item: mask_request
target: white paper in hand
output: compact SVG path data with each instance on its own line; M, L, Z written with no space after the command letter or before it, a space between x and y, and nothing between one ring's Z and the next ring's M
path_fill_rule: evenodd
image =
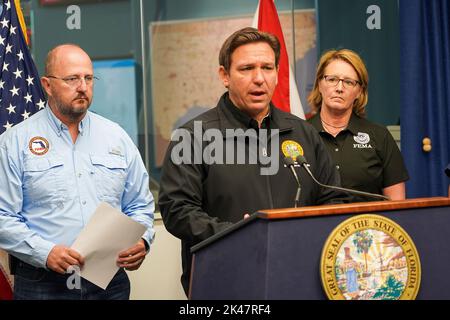
M136 244L145 232L146 228L142 225L108 204L101 202L86 226L80 233L71 247L81 254L85 259L85 263L81 270L82 277L103 289L107 287L119 268L116 263L119 252Z

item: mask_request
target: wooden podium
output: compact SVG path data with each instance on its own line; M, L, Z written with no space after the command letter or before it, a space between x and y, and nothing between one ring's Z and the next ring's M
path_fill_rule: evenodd
M450 199L444 197L394 201L385 201L308 207L261 211L206 240L192 247L193 259L189 299L326 299L320 276L320 262L322 249L328 237L335 227L345 220L355 215L369 213L385 216L398 224L409 234L416 246L420 259L422 268L421 283L417 299L450 299L450 278L446 275L450 264Z

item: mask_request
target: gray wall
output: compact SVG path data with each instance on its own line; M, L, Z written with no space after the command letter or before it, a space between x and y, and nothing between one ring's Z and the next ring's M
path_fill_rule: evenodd
M35 59L39 72L43 72L43 66L48 49L58 44L68 42L75 43L81 46L90 54L93 59L107 59L119 57L134 57L134 48L139 44L137 37L133 37L136 28L132 14L132 5L130 1L119 1L96 3L77 4L81 9L81 30L69 30L66 26L66 20L70 15L66 13L67 5L61 6L41 6L37 0L32 0L33 18L33 51Z
M369 101L366 108L368 119L386 125L397 124L400 116L399 53L399 38L398 7L397 0L316 0L319 14L319 52L334 48L349 48L359 53L365 62L369 75ZM366 27L366 22L370 15L365 12L370 5L377 5L381 10L381 29L370 30Z

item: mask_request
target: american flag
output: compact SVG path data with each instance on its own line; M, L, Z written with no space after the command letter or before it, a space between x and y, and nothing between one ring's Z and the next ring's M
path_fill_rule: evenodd
M26 119L37 111L45 107L45 99L37 71L30 54L24 35L26 31L20 5L19 0L1 0L2 4L0 15L0 126L0 134L14 125ZM6 260L7 255L4 251L0 250L0 300L12 298L11 278L8 276Z
M2 10L0 16L0 70L1 74L0 81L0 134L14 125L26 119L39 110L45 107L45 100L38 73L31 56L24 35L26 31L22 29L20 22L23 18L18 0L2 0Z

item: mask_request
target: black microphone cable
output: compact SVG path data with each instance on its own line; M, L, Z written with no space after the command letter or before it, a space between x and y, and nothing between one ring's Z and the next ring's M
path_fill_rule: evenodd
M314 176L310 170L309 165L306 160L304 156L300 155L296 158L297 163L304 168L311 177L315 183L316 183L322 187L329 188L341 191L348 193L374 198L384 200L390 200L389 198L383 195L375 194L361 191L357 190L351 189L335 186L328 185L320 183Z

